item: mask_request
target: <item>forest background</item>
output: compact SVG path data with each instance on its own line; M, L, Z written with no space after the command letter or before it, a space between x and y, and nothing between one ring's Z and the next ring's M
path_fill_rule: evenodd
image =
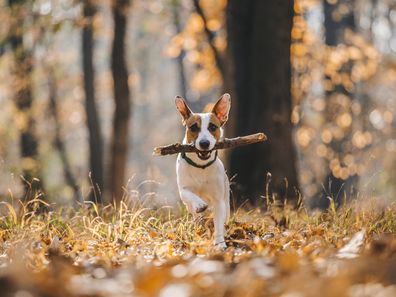
M29 197L29 191L42 190L44 200L65 204L80 200L107 201L126 199L143 202L147 206L173 205L177 202L174 157L152 157L152 147L182 140L183 129L173 103L174 95L183 95L195 111L201 110L224 92L231 93L233 105L230 120L226 127L226 136L230 137L263 131L270 137L266 143L233 150L223 156L232 182L235 204L264 201L266 183L282 198L296 199L296 189L313 206L327 207L329 196L338 201L360 197L379 197L385 202L394 198L396 181L395 89L396 85L396 5L393 1L345 0L328 0L264 1L154 0L144 1L0 0L0 61L0 196Z

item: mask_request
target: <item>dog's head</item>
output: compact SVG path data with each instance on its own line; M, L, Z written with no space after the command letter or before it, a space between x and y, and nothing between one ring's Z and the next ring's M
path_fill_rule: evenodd
M211 112L205 113L193 113L188 106L183 98L178 95L175 99L176 107L182 118L183 125L186 127L186 139L188 143L193 143L200 153L198 153L198 157L203 160L209 159L212 151L216 143L221 137L221 129L227 120L231 105L231 99L229 94L223 94L214 106Z

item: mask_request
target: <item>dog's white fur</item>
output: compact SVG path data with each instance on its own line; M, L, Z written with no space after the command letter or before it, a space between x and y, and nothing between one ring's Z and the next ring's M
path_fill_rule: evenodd
M229 181L222 162L219 158L211 165L203 169L195 167L187 163L179 154L176 165L177 177L177 182L181 199L190 213L195 214L200 212L209 206L213 210L214 216L214 244L219 247L226 248L224 237L224 224L228 221L230 216L229 187ZM201 149L198 143L202 140L209 140L209 150L213 149L216 143L216 138L210 133L208 129L211 113L194 114L199 115L201 119L201 129L195 141L195 145L197 149ZM207 164L216 158L215 151L212 151L208 160L201 160L196 153L186 153L187 157L197 164L202 165ZM230 106L230 99L228 94L225 94L228 104L224 123L227 119ZM186 136L182 143L187 144ZM221 135L223 134L221 129Z

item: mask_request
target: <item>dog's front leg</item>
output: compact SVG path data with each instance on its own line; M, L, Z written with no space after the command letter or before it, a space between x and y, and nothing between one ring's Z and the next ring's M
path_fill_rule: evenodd
M221 248L225 248L227 247L225 242L224 235L224 225L226 221L227 213L226 205L225 204L223 200L216 202L216 203L214 207L214 244L219 247Z
M192 192L190 190L183 188L184 189L180 189L180 196L188 211L193 214L200 213L206 210L208 206L202 199Z

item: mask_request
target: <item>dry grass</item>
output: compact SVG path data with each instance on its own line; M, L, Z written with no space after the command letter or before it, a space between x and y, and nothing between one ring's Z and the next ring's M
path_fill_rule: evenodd
M227 251L218 251L211 245L212 225L211 219L206 217L196 220L185 214L176 218L168 208L155 211L142 208L128 208L124 203L117 209L112 206L102 207L88 203L76 209L50 206L36 198L28 206L14 201L0 203L0 296L233 296L396 296L396 240L393 234L396 230L396 206L391 205L378 210L374 206L374 201L363 207L355 204L337 209L333 203L326 213L310 212L302 208L298 210L273 206L265 212L258 209L248 212L237 210L227 228ZM38 209L47 210L39 214Z

